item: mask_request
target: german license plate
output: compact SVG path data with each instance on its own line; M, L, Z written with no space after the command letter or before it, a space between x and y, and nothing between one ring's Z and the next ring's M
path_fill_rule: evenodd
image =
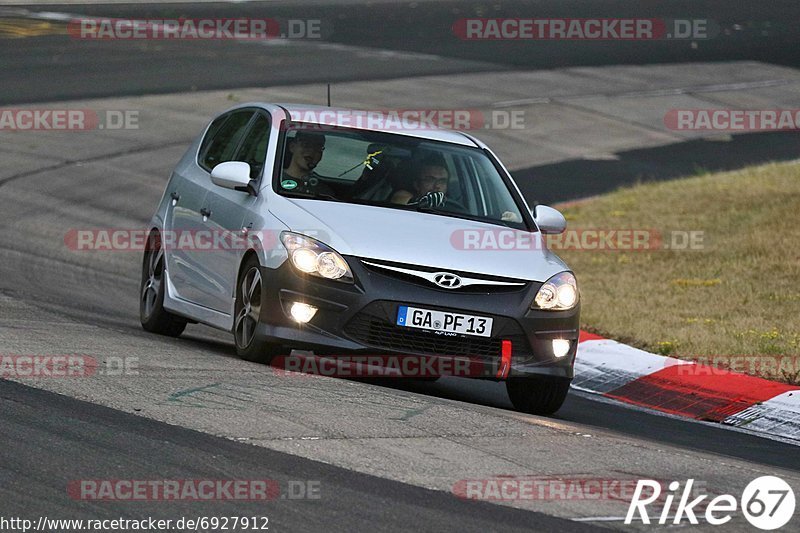
M397 326L408 327L476 336L490 337L493 318L432 310L406 306L399 306L397 317Z

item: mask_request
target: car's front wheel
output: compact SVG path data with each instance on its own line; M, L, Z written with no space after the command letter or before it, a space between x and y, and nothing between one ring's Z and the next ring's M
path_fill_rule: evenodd
M280 346L262 339L258 335L256 330L261 318L263 284L259 262L255 256L251 256L243 263L237 285L234 313L234 322L233 331L238 357L251 362L268 363L280 352Z
M184 330L187 324L187 320L165 310L163 306L164 296L166 289L165 266L165 259L159 233L153 233L148 240L148 244L144 254L140 290L140 321L143 329L150 332L173 337L178 337Z
M549 415L555 413L561 407L565 400L569 390L571 380L564 378L538 377L512 378L506 382L507 393L514 407L518 410L526 413L540 415Z

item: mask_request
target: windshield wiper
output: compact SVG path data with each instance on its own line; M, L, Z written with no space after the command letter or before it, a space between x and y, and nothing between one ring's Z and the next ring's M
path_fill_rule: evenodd
M334 201L339 202L344 201L332 195L324 193L318 193L314 194L310 193L294 192L288 192L284 191L282 196L294 198L313 199L322 199Z
M477 222L493 224L499 224L514 229L518 229L507 221L497 219L488 217L484 217L477 215L473 215L446 210L440 208L429 206L423 206L412 204L408 207L414 207L417 211L429 213Z
M416 205L416 210L420 212L430 213L450 217L467 220L483 222L487 222L489 220L484 220L479 217L474 216L466 214L464 214L429 206L428 207Z

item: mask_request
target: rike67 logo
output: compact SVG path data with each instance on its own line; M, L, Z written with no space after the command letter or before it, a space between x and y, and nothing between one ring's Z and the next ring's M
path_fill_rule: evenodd
M709 496L704 494L692 499L694 479L688 479L682 489L679 481L673 481L668 486L669 491L663 499L661 484L654 480L639 480L626 516L624 523L629 525L635 520L640 520L644 524L651 524L651 519L646 506L663 500L664 505L656 521L660 526L672 522L675 526L685 520L694 525L700 524L698 516L702 516L709 525L723 525L730 521L740 505L742 514L751 525L762 530L775 530L787 524L793 516L795 508L795 496L791 486L782 479L774 476L762 476L750 482L744 490L738 502L735 496L728 494L718 495L709 501L705 501ZM678 502L672 517L674 499Z

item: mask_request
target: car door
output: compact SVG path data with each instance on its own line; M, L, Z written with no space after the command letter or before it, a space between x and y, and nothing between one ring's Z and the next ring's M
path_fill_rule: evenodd
M166 242L167 260L171 280L178 296L184 300L205 306L209 295L217 291L207 265L211 252L205 249L206 237L202 232L207 229L206 195L213 186L210 179L210 170L221 162L232 160L255 110L250 108L231 111L217 118L210 125L200 145L196 159L189 160L176 170L176 179L171 194L173 206L168 214L165 226L168 231L163 238L172 240Z
M245 250L245 235L251 228L245 226L247 213L253 210L258 201L257 197L249 193L212 185L206 197L205 206L209 215L206 222L206 229L215 236L215 241L219 243L219 249L214 250L206 264L212 283L213 291L209 293L203 305L227 314L233 313L233 298L240 259ZM265 163L270 130L270 122L268 114L264 111L260 111L255 114L232 160L249 163L251 170L251 179L260 180Z

